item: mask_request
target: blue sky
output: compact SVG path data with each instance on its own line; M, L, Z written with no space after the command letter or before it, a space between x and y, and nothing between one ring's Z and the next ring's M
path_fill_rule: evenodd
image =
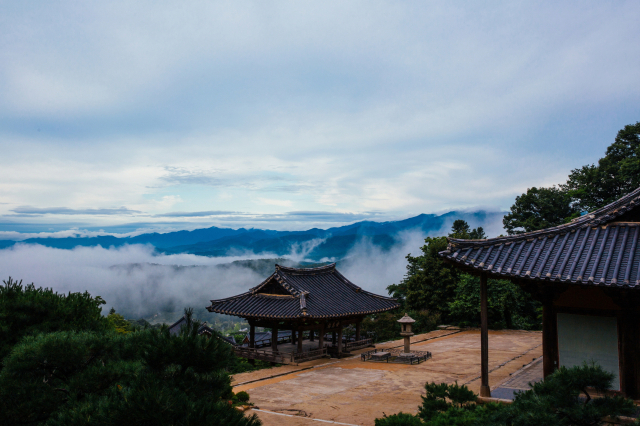
M0 176L0 231L37 232L74 228L131 231L137 228L189 229L213 225L294 229L334 226L359 220L393 220L420 214L462 209L506 210L526 188L563 182L571 168L598 161L621 127L640 120L640 2L380 2L376 1L274 2L0 2L0 148L3 172Z

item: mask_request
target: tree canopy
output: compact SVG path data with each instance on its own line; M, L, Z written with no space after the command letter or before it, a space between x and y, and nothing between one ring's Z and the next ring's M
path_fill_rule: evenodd
M407 272L402 282L386 287L390 295L398 299L404 309L416 312L427 312L433 317L439 318L441 322L448 322L468 326L477 326L480 322L480 298L478 278L462 272L455 266L445 263L437 254L447 249L447 237L430 237L425 239L425 245L421 247L421 252L418 256L407 255ZM507 280L498 280L490 279L488 287L489 323L492 328L507 328L534 329L539 326L538 313L539 305L517 285ZM453 223L449 237L454 238L486 238L482 227L472 229L465 220L457 220Z
M246 417L228 403L235 399L231 389L229 371L244 369L226 341L216 332L209 338L198 334L199 322L193 319L193 310L186 310L187 324L178 335L170 334L167 327L132 331L131 325L112 309L105 318L101 314L102 299L86 293L57 294L50 289L39 288L9 279L0 288L0 340L3 359L0 374L0 424L54 426L109 425L198 425L207 424L256 426L260 424L256 417Z

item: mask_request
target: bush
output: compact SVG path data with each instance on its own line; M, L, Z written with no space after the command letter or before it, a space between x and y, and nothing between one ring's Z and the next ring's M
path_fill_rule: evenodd
M375 426L424 426L424 423L417 417L413 415L401 412L395 415L387 416L382 417L375 420Z
M402 413L376 420L376 426L416 425L441 426L526 426L553 425L581 426L606 424L603 419L607 417L629 416L635 413L636 408L633 402L620 396L602 396L611 386L613 375L605 371L598 364L586 364L570 368L562 367L542 381L534 384L531 390L519 393L511 405L488 404L476 405L476 395L465 386L429 383L425 385L426 392L417 417ZM601 394L596 398L592 398L593 390Z
M238 401L245 403L249 401L250 397L248 393L244 391L239 391L241 392L236 393L236 397Z
M593 389L600 394L611 388L614 375L605 371L598 365L585 363L581 366L576 366L569 368L562 366L555 372L543 381L534 384L531 390L517 394L513 403L496 418L501 424L526 426L544 424L573 425L580 426L605 424L601 420L607 416L634 415L635 407L632 401L619 396L602 396L592 399Z

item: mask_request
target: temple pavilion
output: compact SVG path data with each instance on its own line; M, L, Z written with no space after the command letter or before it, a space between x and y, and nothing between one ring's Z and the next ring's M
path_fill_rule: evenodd
M361 324L365 316L394 309L400 307L395 299L374 294L364 290L350 281L339 272L334 264L314 268L290 268L275 264L275 272L257 286L242 294L219 300L212 300L208 311L245 318L250 325L249 338L249 350L238 354L254 359L271 359L266 353L266 358L258 355L256 347L256 327L270 328L273 336L278 336L278 330L291 330L291 342L297 344L298 361L305 351L303 344L305 332L312 343L317 335L317 346L313 343L315 352L307 355L307 359L315 355L326 355L328 349L333 349L338 356L344 352L343 341L343 328L349 325L355 325L355 341L349 343L352 349L371 344L371 339L361 339ZM270 349L271 355L279 355L279 339L271 339ZM324 342L326 333L332 333L332 346L327 348ZM278 362L284 362L283 357L272 359Z
M543 304L543 365L544 377L550 374L559 366L573 366L594 360L616 376L613 388L634 399L640 398L640 258L638 243L640 235L640 188L615 202L557 227L511 236L480 240L449 239L448 249L439 255L446 261L481 278L481 396L490 396L488 374L487 278L508 279L518 284Z

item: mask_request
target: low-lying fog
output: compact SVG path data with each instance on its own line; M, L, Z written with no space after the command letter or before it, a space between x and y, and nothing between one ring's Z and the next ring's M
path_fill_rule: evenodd
M151 245L131 245L118 248L80 247L70 250L50 248L38 245L20 244L0 251L0 279L6 280L10 277L40 286L53 288L57 292L78 292L89 291L93 296L101 295L106 301L104 312L113 307L128 318L147 317L161 311L181 311L188 306L201 309L208 305L208 300L231 296L244 291L258 284L273 271L273 264L264 265L260 273L246 265L230 264L236 260L275 258L279 256L247 254L223 257L207 257L188 254L165 255L156 253ZM399 243L386 252L364 239L350 250L346 258L337 262L339 270L354 283L369 291L387 296L386 287L401 280L406 273L406 254L418 255L426 237L422 232L408 232L397 236ZM303 261L306 247L293 250L290 256L285 256L291 261ZM433 234L440 235L446 234L447 229Z

